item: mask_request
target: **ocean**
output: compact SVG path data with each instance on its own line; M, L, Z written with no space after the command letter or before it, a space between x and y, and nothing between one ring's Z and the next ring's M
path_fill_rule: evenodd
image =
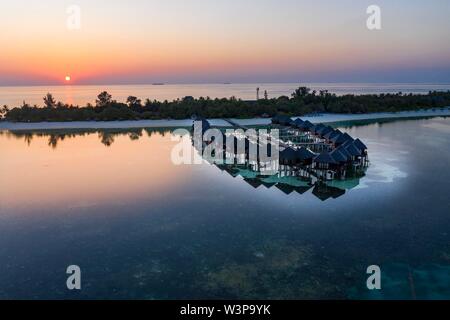
M344 181L334 181L326 193L314 187L294 188L272 183L254 184L252 172L241 166L230 172L211 164L177 166L170 159L177 134L169 129L134 128L119 130L0 131L0 242L0 299L376 299L450 299L450 204L448 194L450 177L449 118L430 119L342 124L339 128L367 144L371 163L364 176ZM66 269L70 264L81 267L82 291L70 292L66 286ZM370 291L367 287L367 268L373 265L381 266L383 291Z
M301 86L306 86L318 91L325 90L338 95L353 94L367 94L396 93L401 92L405 93L424 94L434 90L443 91L450 90L450 84L424 84L404 83L400 84L388 83L381 84L377 83L268 83L248 83L246 84L177 84L155 85L81 85L59 86L31 86L9 87L0 87L0 105L7 105L11 107L21 106L24 101L31 105L43 105L43 96L49 92L53 94L56 100L64 103L83 106L89 103L94 104L97 95L101 92L106 90L118 101L125 101L128 96L132 95L144 100L148 98L152 100L172 100L185 97L185 96L219 98L228 98L233 96L245 100L256 100L256 89L260 87L260 97L264 97L264 91L267 91L269 98L278 97L283 95L290 96L295 89Z

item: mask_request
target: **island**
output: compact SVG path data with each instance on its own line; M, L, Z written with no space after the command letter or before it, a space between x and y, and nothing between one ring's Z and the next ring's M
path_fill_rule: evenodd
M266 98L249 101L243 100L233 97L229 98L215 99L204 97L196 98L189 96L171 101L142 100L133 96L128 97L125 102L117 101L106 91L99 94L94 105L89 103L85 106L71 105L56 101L50 92L43 99L43 106L30 105L25 102L20 106L15 107L3 106L0 110L0 115L3 121L15 123L62 122L111 121L161 120L181 120L201 118L214 119L262 119L259 124L263 124L269 119L277 115L284 115L292 117L306 116L313 117L324 114L347 115L359 115L381 113L416 112L433 111L447 111L450 104L450 91L441 92L433 91L426 94L405 94L401 92L394 94L337 95L324 90L318 92L306 87L300 87L294 91L290 97L284 96L270 99Z

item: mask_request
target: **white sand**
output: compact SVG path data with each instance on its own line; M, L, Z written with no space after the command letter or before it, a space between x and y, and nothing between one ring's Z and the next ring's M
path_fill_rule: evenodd
M79 122L51 122L29 123L22 123L0 122L0 130L41 130L64 129L115 129L138 128L171 128L188 127L192 126L192 120L188 119L184 120L153 120L97 122L93 121ZM319 116L309 117L301 117L301 119L310 121L313 123L329 123L345 121L393 119L450 116L450 107L444 109L414 111L391 113L351 114L324 114ZM256 118L254 119L233 119L233 121L244 126L259 125L267 125L271 123L271 119L266 119ZM229 123L221 119L210 119L211 126L224 127L231 127Z
M346 121L371 120L393 119L412 118L437 117L444 116L450 116L450 107L448 107L443 110L439 109L433 110L410 111L393 113L380 113L358 114L323 114L312 117L299 117L303 120L308 120L313 123L332 123ZM267 125L271 123L271 119L233 119L233 121L243 126L260 125ZM298 117L294 117L291 119L295 119Z

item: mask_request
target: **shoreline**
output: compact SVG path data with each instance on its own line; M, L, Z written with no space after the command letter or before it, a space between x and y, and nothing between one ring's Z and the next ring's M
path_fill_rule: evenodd
M188 119L182 120L152 120L118 121L108 121L102 122L98 121L64 122L50 122L24 123L0 122L0 130L18 131L41 130L83 129L117 129L140 128L184 128L192 126L193 120ZM304 116L299 118L304 120L308 120L313 123L335 123L352 121L397 119L439 117L450 117L450 107L437 110L406 111L393 113L387 113L349 114L322 114L315 116ZM251 119L229 119L243 126L262 126L271 124L271 118L255 118ZM224 119L207 119L212 126L225 128L233 126ZM292 117L293 120L300 117Z

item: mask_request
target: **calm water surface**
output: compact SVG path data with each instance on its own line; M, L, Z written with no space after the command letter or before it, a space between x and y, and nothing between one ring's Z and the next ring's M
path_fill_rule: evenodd
M432 90L443 91L450 90L450 84L423 84L411 83L396 84L336 83L309 83L305 84L291 83L272 84L268 83L249 83L247 84L194 84L146 85L106 85L102 86L96 85L48 86L18 87L0 87L0 105L7 105L11 107L21 106L24 100L31 105L43 105L43 97L50 91L58 101L75 105L86 105L88 102L94 104L98 94L105 90L112 94L114 99L124 102L130 94L143 99L148 98L152 100L169 101L187 96L219 98L228 98L234 96L246 100L256 100L256 87L261 89L261 98L266 90L271 98L284 95L289 96L301 85L310 87L315 90L327 90L338 95L351 94L367 94L396 93L401 92L406 93L425 94Z
M243 298L290 298L439 299L450 298L450 203L448 194L450 187L450 119L431 119L344 127L352 136L361 138L368 146L372 163L365 177L348 187L343 196L322 201L311 192L286 194L277 188L253 187L239 177L234 177L212 165L174 166L169 158L174 143L171 132L164 130L139 130L116 132L81 132L21 133L1 132L0 139L0 298L118 298L122 299ZM383 291L375 293L366 290L366 268L373 264L381 266L383 273ZM67 292L65 269L74 263L82 268L82 291Z

